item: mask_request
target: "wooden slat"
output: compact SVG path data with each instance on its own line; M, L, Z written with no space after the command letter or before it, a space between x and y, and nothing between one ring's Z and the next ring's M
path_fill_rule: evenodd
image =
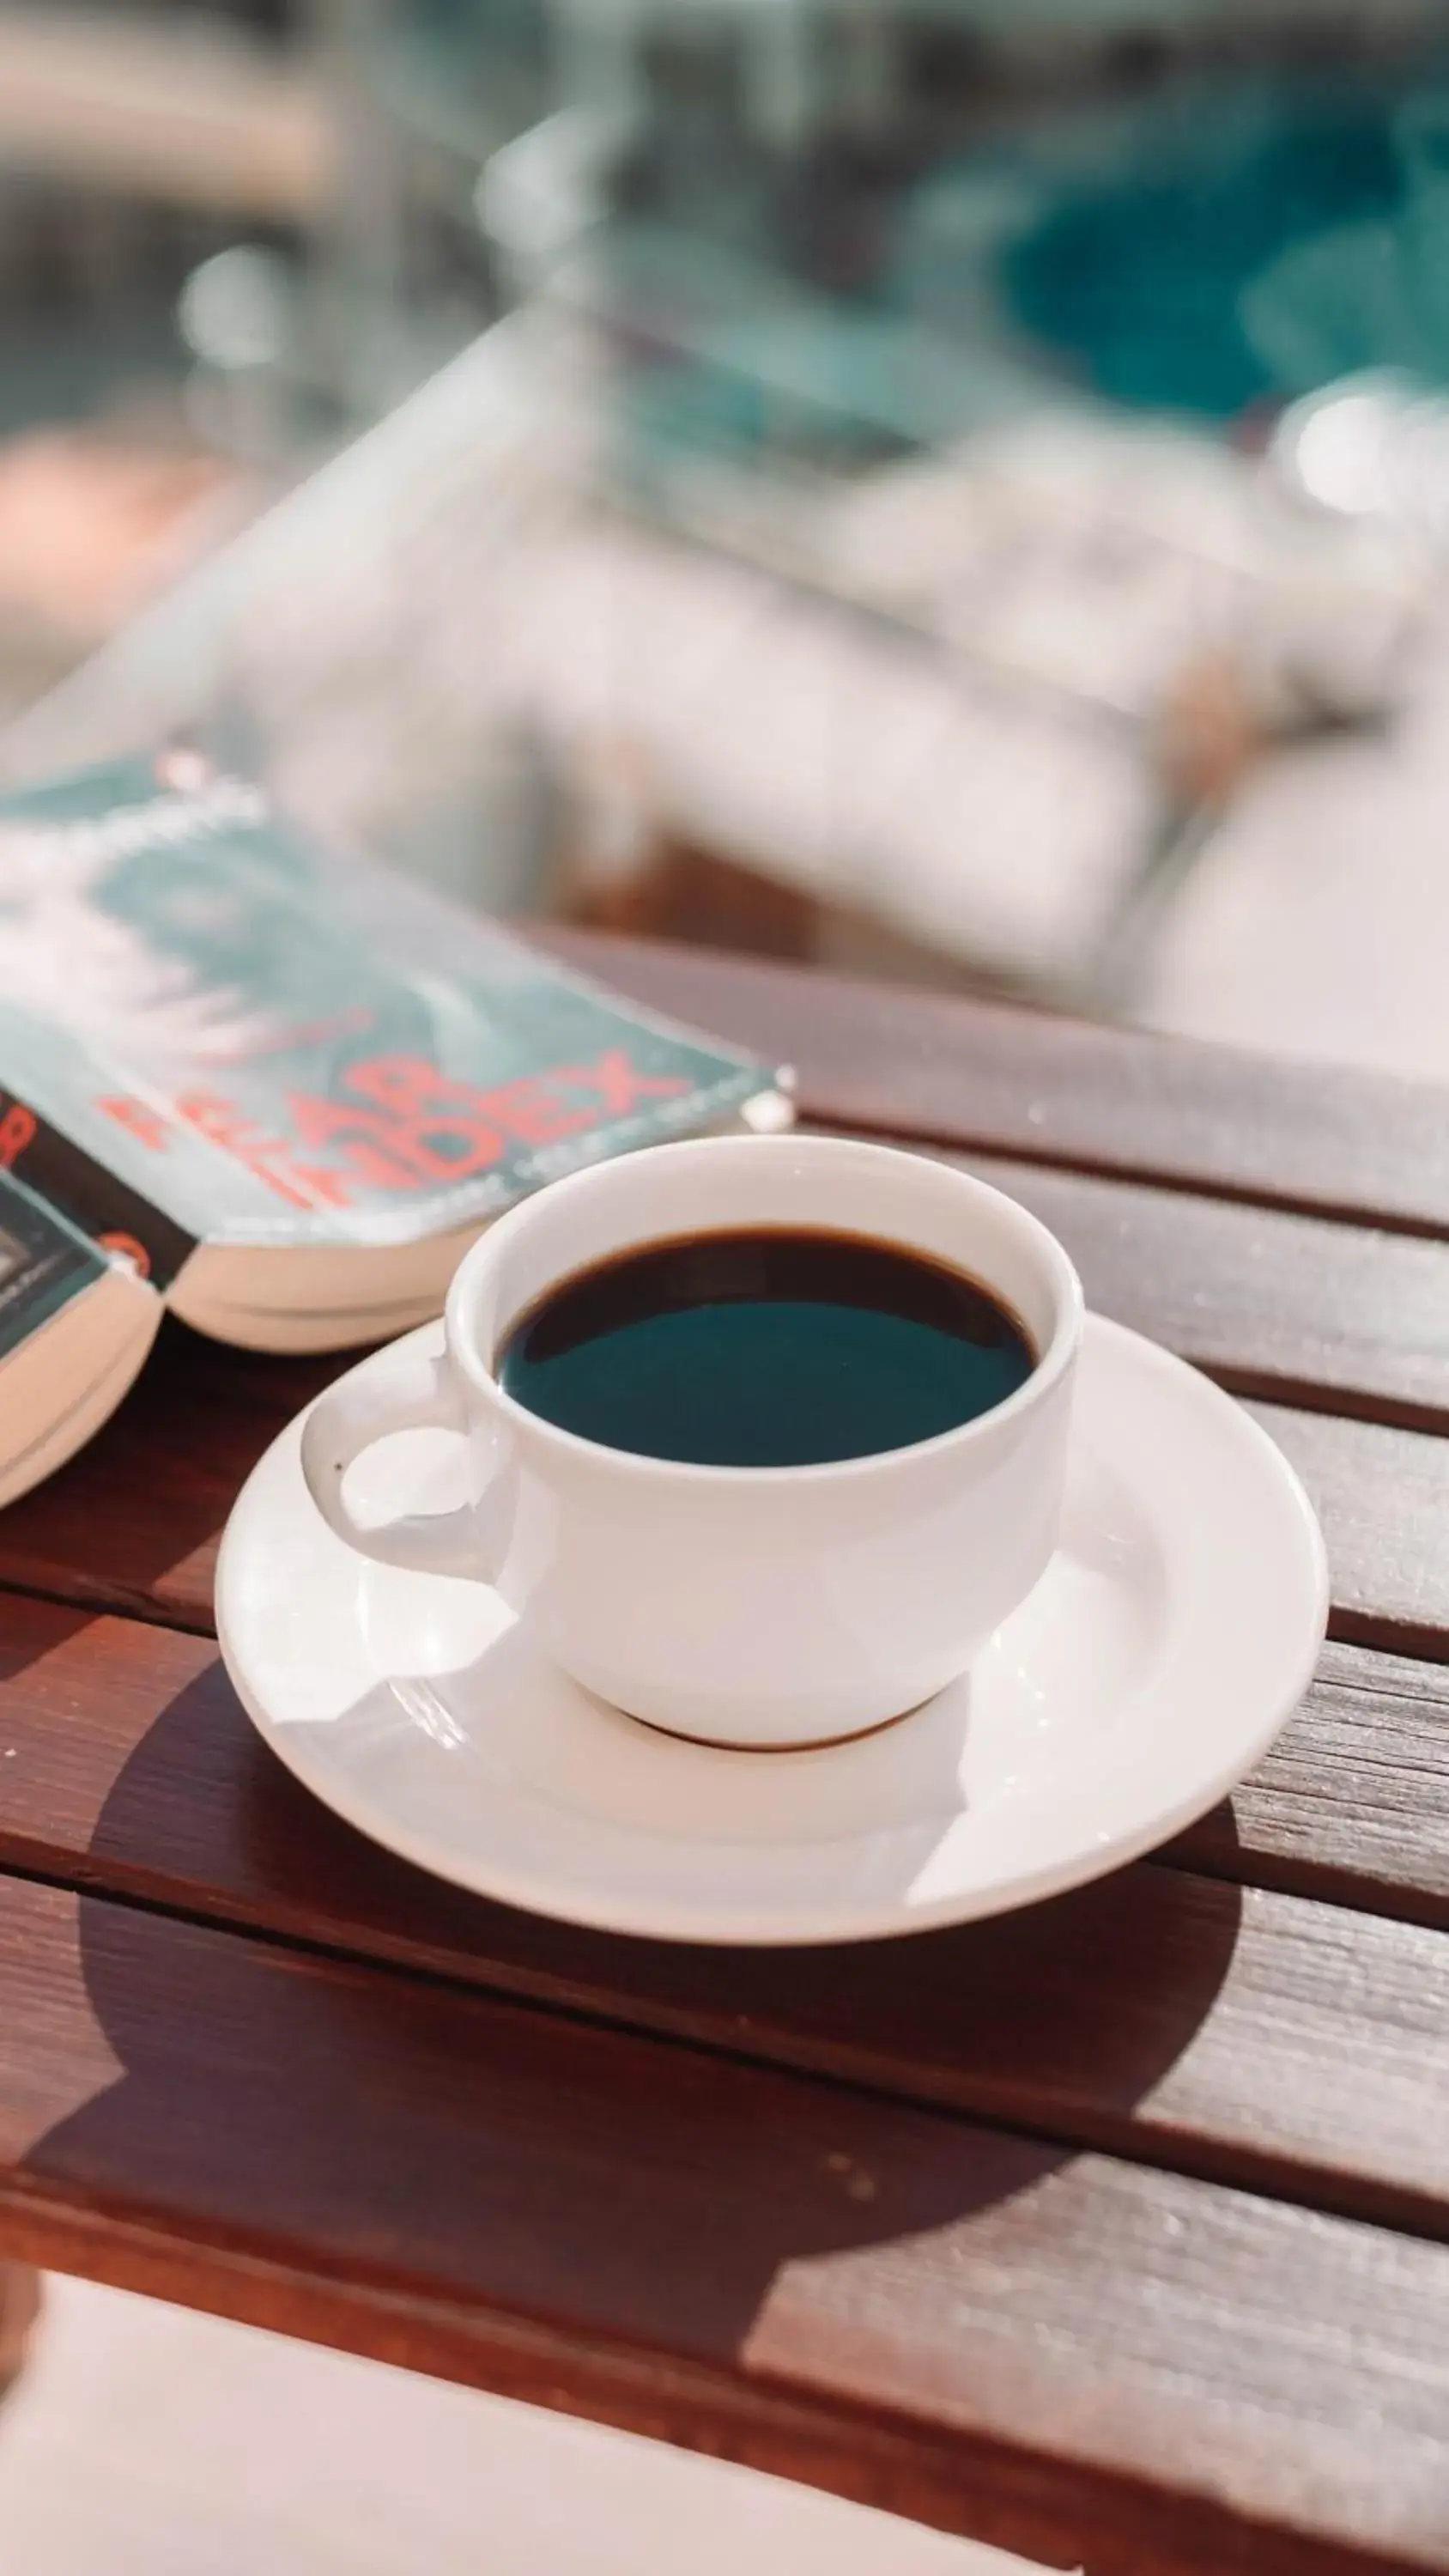
M639 1000L798 1068L805 1111L838 1124L1007 1153L1438 1234L1449 1232L1449 1118L1442 1087L1285 1059L922 992L906 992L835 975L551 928L533 934L539 943Z
M0 1600L0 1855L172 1902L235 1905L243 1920L270 1920L310 1936L402 1942L398 1955L450 1967L477 1947L475 1911L413 1872L400 1869L334 1823L260 1750L208 1640L13 1596ZM1306 1699L1256 1773L1171 1850L1195 1867L1449 1930L1449 1676L1443 1667L1330 1643Z
M6 1678L0 1685L0 1865L447 1976L458 1981L1002 2119L1437 2234L1449 2234L1449 2143L1440 2114L1449 2085L1449 1940L1444 1933L1224 1882L1254 1872L1254 1851L1220 1819L1200 1832L1215 1881L1146 1865L1060 1902L988 1925L837 1953L730 1954L599 1938L460 1896L394 1861L339 1824L297 1787L256 1741L211 1650L194 1638L20 1601L6 1608ZM1449 1757L1401 1801L1393 1858L1424 1904L1449 1920ZM1297 1788L1325 1731L1343 1727L1342 1690L1332 1683L1316 1695L1281 1760L1291 1791L1276 1790L1271 1763L1256 1794L1270 1838L1285 1809L1311 1853L1314 1841ZM1342 1807L1321 1835L1341 1894L1376 1895L1366 1870L1350 1881L1340 1860L1356 1811L1354 1767L1339 1762Z
M1220 1807L1171 1847L1171 1857L1197 1868L1385 1912L1449 1930L1449 1673L1443 1667L1330 1643L1305 1703L1255 1773Z
M261 1945L56 1890L0 1881L0 2229L7 2251L80 2260L168 2295L234 2306L290 2331L320 2332L412 2360L754 2458L771 2417L766 2463L1060 2560L1084 2554L1096 2576L1180 2576L1249 2563L1265 2574L1444 2566L1449 2498L1449 2250L1101 2157L1076 2158L936 2113Z
M1335 1637L1397 1653L1443 1659L1449 1655L1449 1451L1442 1441L1412 1432L1265 1405L1250 1408L1296 1467L1320 1517L1329 1551Z
M129 1610L207 1631L211 1625L215 1556L221 1532L245 1476L279 1430L349 1359L275 1360L225 1348L168 1321L134 1390L116 1416L69 1467L0 1515L0 1583Z
M1000 1157L950 1158L1022 1201L1059 1235L1082 1274L1090 1305L1167 1346L1240 1392L1442 1433L1449 1429L1449 1245L1127 1183L1086 1178Z
M250 1383L244 1361L182 1338L166 1336L144 1384L79 1461L0 1518L0 1585L153 1616L204 1633L211 1629L215 1551L233 1499L255 1459L328 1373L317 1363L280 1363ZM1255 1404L1251 1408L1301 1473L1325 1525L1333 1583L1335 1635L1392 1651L1435 1658L1449 1657L1449 1454L1434 1436L1343 1418Z
M1210 1368L1237 1389L1388 1417L1387 1423L1308 1418L1280 1405L1262 1415L1319 1496L1330 1538L1342 1634L1435 1655L1449 1626L1449 1473L1433 1439L1400 1425L1449 1425L1449 1247L975 1157L973 1167L1015 1189L1058 1229L1081 1266L1094 1304ZM216 1542L243 1476L283 1423L347 1360L267 1361L167 1328L129 1404L71 1468L0 1518L0 1582L208 1627Z

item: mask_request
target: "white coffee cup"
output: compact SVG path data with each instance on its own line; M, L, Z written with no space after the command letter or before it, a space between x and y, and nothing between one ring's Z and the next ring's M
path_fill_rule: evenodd
M382 1563L488 1581L572 1678L634 1716L678 1734L739 1747L782 1748L847 1737L905 1713L957 1676L1042 1575L1057 1539L1083 1305L1079 1280L1055 1237L1013 1200L941 1162L871 1144L789 1136L721 1138L661 1146L588 1168L522 1203L485 1234L458 1267L447 1302L444 1352L434 1359L399 1346L390 1366L340 1383L318 1399L305 1424L301 1458L312 1498L335 1533ZM598 1446L529 1412L500 1386L495 1363L515 1321L552 1286L624 1249L682 1235L766 1225L842 1230L915 1250L955 1266L995 1292L1023 1324L1038 1356L1031 1377L986 1415L919 1444L831 1465L755 1469L677 1463ZM419 1425L450 1427L468 1440L472 1501L451 1512L362 1526L343 1490L348 1466L376 1439Z

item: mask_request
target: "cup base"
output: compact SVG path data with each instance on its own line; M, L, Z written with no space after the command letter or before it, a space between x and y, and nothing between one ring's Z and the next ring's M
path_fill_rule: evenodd
M834 1750L873 1738L901 1725L929 1703L929 1698L914 1700L907 1708L843 1734L831 1733L782 1742L755 1742L738 1738L716 1737L664 1725L655 1720L642 1718L621 1706L617 1712L651 1733L678 1742L729 1753L775 1756L790 1756Z

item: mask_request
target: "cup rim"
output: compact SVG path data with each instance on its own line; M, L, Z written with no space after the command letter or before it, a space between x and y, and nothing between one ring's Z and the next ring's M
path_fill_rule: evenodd
M605 1462L611 1470L648 1480L685 1481L738 1491L753 1484L769 1493L878 1475L885 1469L971 1448L1043 1402L1070 1366L1080 1345L1085 1317L1085 1295L1074 1264L1052 1231L1010 1194L947 1162L867 1139L804 1136L795 1132L772 1136L709 1136L664 1142L583 1167L514 1205L489 1227L464 1256L452 1278L444 1310L448 1356L477 1395L525 1437L567 1458ZM667 1459L609 1446L547 1420L512 1397L480 1352L466 1312L482 1279L510 1236L524 1231L544 1196L556 1206L559 1193L607 1185L605 1175L661 1157L706 1157L741 1149L749 1153L920 1162L979 1205L987 1202L1020 1230L1051 1279L1058 1315L1049 1341L1023 1384L977 1417L925 1439L843 1460L756 1467ZM916 1249L886 1229L880 1239Z

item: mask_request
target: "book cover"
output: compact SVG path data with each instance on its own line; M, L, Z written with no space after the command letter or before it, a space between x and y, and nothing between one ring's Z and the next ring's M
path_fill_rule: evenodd
M0 1363L8 1358L75 1297L101 1280L108 1270L105 1255L12 1175L0 1170Z
M771 1069L612 998L533 953L521 941L351 854L316 847L275 815L263 790L182 750L104 767L0 804L0 1160L165 1286L194 1244L336 1246L401 1243L486 1219L538 1184L595 1158L725 1121L773 1085Z

